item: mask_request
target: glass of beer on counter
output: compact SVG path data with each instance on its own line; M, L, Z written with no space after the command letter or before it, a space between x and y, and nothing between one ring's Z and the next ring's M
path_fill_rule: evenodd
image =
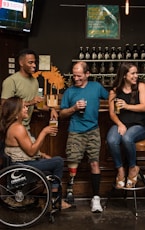
M52 118L49 122L50 127L51 126L58 127L58 120L54 120ZM55 133L51 133L50 136L56 136L58 134Z

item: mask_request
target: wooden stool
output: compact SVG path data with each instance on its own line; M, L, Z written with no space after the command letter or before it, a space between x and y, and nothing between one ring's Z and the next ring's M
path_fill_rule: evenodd
M138 152L142 151L145 151L145 140L143 140L136 143L136 151L140 151Z
M113 186L113 187L109 194L108 198L106 202L106 205L105 206L107 207L108 202L112 195L112 192L115 190L121 190L125 191L125 195L124 198L126 198L126 194L128 191L132 191L133 193L134 205L135 213L134 213L136 217L138 216L137 205L136 191L145 189L145 178L141 169L141 167L139 173L140 177L141 181L142 181L143 185L138 187L137 186L133 188L127 188L125 187L121 189L117 189L114 183ZM136 152L145 152L145 140L144 140L137 142L136 145ZM137 159L138 161L138 157L136 157Z

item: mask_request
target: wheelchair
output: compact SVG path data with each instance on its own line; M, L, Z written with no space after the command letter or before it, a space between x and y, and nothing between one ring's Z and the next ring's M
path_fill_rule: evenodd
M48 212L48 220L53 223L55 219L55 213L61 210L62 188L60 179L56 176L46 174L34 167L23 164L17 164L15 165L10 165L3 167L0 171L0 223L10 227L18 228L25 227L29 227L37 222ZM52 198L51 185L54 180L55 180L59 183L59 187L58 196L54 199Z

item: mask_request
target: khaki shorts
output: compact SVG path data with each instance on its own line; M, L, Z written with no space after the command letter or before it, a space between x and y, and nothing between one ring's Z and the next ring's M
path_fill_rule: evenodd
M67 144L66 149L67 161L80 163L84 156L84 153L86 153L90 162L97 161L99 161L99 156L101 143L100 132L99 128L97 128L97 129L83 133L76 133L70 132L68 136Z

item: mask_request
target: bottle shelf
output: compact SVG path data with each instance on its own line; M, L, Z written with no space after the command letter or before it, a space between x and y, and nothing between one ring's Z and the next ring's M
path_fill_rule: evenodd
M93 64L91 63L96 63L95 66L98 62L96 74L91 68L89 77L91 81L97 81L101 83L105 88L107 87L111 87L113 83L115 77L117 73L116 70L118 64L116 63L127 62L137 63L138 67L139 67L138 69L139 73L138 74L139 80L145 82L145 59L98 59L95 60L89 59L90 60L86 59L81 60L79 59L72 59L72 63L79 62L77 61L87 62L89 66ZM68 83L68 87L72 85L72 78L73 74L71 72L69 73L64 73L63 75L66 79ZM113 71L111 70L110 72L110 63L114 63L113 67ZM142 67L143 64L143 69ZM104 68L103 70L101 69Z
M114 77L117 75L115 74L108 74L110 73L103 74L100 73L96 74L91 74L88 76L93 77ZM71 77L74 75L71 73L64 73L63 76L66 77ZM145 79L145 73L140 73L138 74L139 78L143 78L144 77Z
M72 59L72 62L76 62L80 61L87 62L145 62L145 59L141 60L143 59L106 59L108 60L104 59L101 59L97 60L99 59L94 60L90 59L89 60L85 59L81 60L77 59Z
M105 88L108 88L112 87L114 79L116 75L117 74L106 74L108 73L104 74L99 73L97 74L90 74L89 76L91 79L91 81L97 81L101 83ZM69 87L73 84L72 81L73 74L71 73L66 73L62 75L68 79L70 80L67 80L68 82L67 86ZM139 73L138 76L140 81L145 82L145 73Z

